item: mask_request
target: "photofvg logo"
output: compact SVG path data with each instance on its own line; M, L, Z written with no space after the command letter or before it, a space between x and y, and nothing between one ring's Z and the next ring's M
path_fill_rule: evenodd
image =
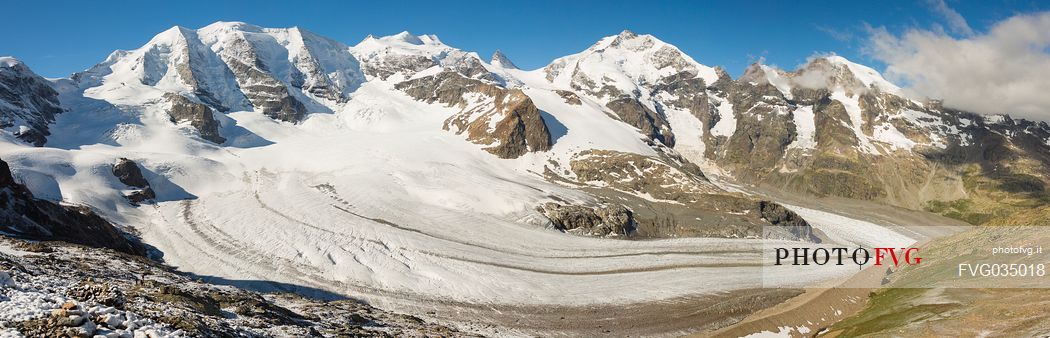
M913 247L903 248L879 247L870 249L861 247L856 248L836 247L776 247L775 252L775 265L779 266L784 265L804 266L815 265L821 266L826 265L843 265L854 264L862 267L872 262L876 266L885 266L891 263L895 267L906 265L919 265L923 259L919 255L920 249Z
M791 287L868 288L1003 288L1019 289L1030 288L1050 289L1050 249L1050 233L1045 226L1011 226L977 227L940 226L936 227L913 227L906 233L929 234L920 242L896 232L884 231L862 232L855 228L827 228L818 240L802 240L792 237L782 228L763 229L766 240L762 245L761 264L762 288Z

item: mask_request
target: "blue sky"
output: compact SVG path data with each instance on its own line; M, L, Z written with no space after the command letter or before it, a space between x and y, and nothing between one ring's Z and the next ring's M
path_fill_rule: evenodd
M868 33L866 26L883 27L898 33L911 28L942 29L952 34L964 34L931 2L864 1L853 2L737 1L729 2L665 1L652 4L641 1L400 1L385 3L378 1L245 2L212 0L206 1L123 2L67 1L11 1L1 5L6 13L0 23L0 54L18 57L43 76L63 77L101 61L113 50L138 48L156 34L175 25L198 28L215 21L243 21L266 27L298 26L352 45L369 34L388 35L407 30L417 34L436 34L447 44L487 56L499 48L522 68L538 68L557 57L578 52L604 36L615 34L626 28L653 35L675 45L703 64L723 66L735 76L758 58L785 68L794 68L815 53L833 52L880 69L885 65L863 52ZM1034 1L981 1L965 2L948 0L946 4L965 19L972 31L982 32L1006 17L1050 9L1050 3Z

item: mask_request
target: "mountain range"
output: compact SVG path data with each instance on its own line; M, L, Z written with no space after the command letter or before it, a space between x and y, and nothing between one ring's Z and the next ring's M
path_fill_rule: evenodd
M238 22L218 22L199 29L170 28L136 50L119 50L91 68L62 79L44 79L13 57L0 57L0 158L10 164L14 179L40 199L79 205L114 223L126 236L149 245L151 256L193 273L230 279L265 280L361 295L378 306L425 314L423 299L478 304L598 304L679 296L742 282L750 272L721 256L727 247L747 251L761 246L760 237L817 242L837 239L828 217L775 196L843 198L938 214L972 224L1039 222L1025 213L1050 205L1050 127L1047 123L955 110L934 99L915 99L873 69L833 54L817 56L790 72L756 62L735 79L722 68L706 66L655 36L623 31L536 70L521 70L501 51L487 58L446 45L434 35L368 36L353 46L298 28L265 28ZM5 227L6 233L39 235L46 222ZM698 271L725 279L711 285L693 285ZM717 256L700 263L682 252ZM658 257L648 261L631 258L644 253ZM723 263L738 270L710 270ZM644 285L648 291L620 293ZM672 238L676 241L628 241Z

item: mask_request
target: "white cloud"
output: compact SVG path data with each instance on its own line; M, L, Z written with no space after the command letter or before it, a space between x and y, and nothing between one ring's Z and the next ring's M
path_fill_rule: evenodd
M899 36L890 33L884 28L869 29L870 37L866 52L887 64L885 76L904 84L917 95L943 99L946 106L982 113L1009 113L1014 116L1046 121L1050 119L1050 12L1013 16L994 25L987 33L957 39L942 32L918 29L910 30Z
M931 6L931 10L942 17L948 23L949 27L954 33L968 36L972 36L974 33L972 29L962 15L948 6L944 0L927 0L927 3Z

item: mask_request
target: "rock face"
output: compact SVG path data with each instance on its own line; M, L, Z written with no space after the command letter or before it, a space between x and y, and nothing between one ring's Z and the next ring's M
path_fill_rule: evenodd
M55 115L63 112L58 100L58 93L51 87L49 82L34 73L20 61L9 57L0 57L0 128L7 131L21 140L39 147L44 145L47 141L46 137L50 135L48 125L54 121Z
M460 337L471 335L411 316L386 312L358 301L329 295L327 301L306 298L290 293L260 293L227 286L210 284L149 260L98 249L73 246L59 242L35 243L0 236L0 275L10 276L12 286L0 284L0 292L7 297L0 297L0 325L24 337L91 337L95 336L144 337L190 336L195 337Z
M146 252L144 246L136 240L130 238L115 226L93 212L90 208L83 206L61 205L34 198L31 192L24 186L15 182L7 163L0 159L0 229L5 233L24 238L36 240L62 241L89 246L107 248L135 255L142 255Z
M777 238L819 242L810 225L800 216L778 204L737 193L726 192L708 181L697 166L669 151L654 157L606 150L581 151L571 162L567 172L559 174L560 168L547 168L546 176L551 180L575 184L599 200L618 202L611 208L609 203L598 203L599 207L568 205L550 202L538 207L538 211L548 218L556 229L576 230L567 232L585 235L607 236L613 233L629 238L660 238L697 236L708 237L757 237L769 235L767 229L776 229ZM630 223L616 222L624 215L630 216ZM609 228L614 230L627 229L623 232L608 232Z
M619 119L637 128L644 134L651 139L658 141L670 147L674 147L674 136L665 117L650 109L634 98L627 97L623 97L606 103L606 107L610 109Z
M563 98L567 104L574 105L581 105L582 102L578 95L573 92L565 90L557 90L557 94Z
M361 62L361 67L368 76L382 80L387 80L393 76L397 76L397 81L407 79L420 72L437 66L442 70L457 72L467 78L482 80L489 82L502 82L499 78L488 71L476 54L463 51L446 45L434 35L424 35L416 36L406 31L395 35L379 38L369 36L352 48L352 52Z
M732 104L733 112L716 111L719 119L733 121L733 126L720 126L731 132L715 133L720 127L717 122L705 132L706 160L713 160L742 180L759 183L791 191L880 201L913 209L926 209L977 224L996 216L1004 216L1024 209L1001 201L1011 200L1044 205L1047 196L1044 188L1050 181L1050 142L1050 128L1044 123L1013 120L1006 116L983 117L942 107L937 101L919 102L903 97L899 88L887 82L873 70L836 56L815 59L796 71L788 72L757 64L750 67L739 80L718 84L725 98L711 98Z
M303 103L293 96L288 87L270 73L269 66L256 51L250 41L241 34L234 34L225 41L228 52L220 55L234 74L240 88L255 109L276 120L294 122L301 120L306 112L306 108Z
M606 204L595 207L591 207L571 205L563 205L549 201L537 209L551 221L553 227L558 230L593 236L630 236L635 230L635 223L632 212L622 205L616 205Z
M779 227L786 228L789 233L793 235L793 239L806 239L818 242L811 226L799 215L777 203L766 201L759 201L757 208L762 218L768 221L773 225Z
M579 182L601 182L602 186L632 193L645 194L656 199L686 203L696 202L704 194L722 193L722 190L710 183L703 175L695 164L684 162L676 163L671 159L662 159L630 153L601 150L592 150L582 152L570 162L570 169Z
M445 121L443 128L461 134L466 133L469 140L474 143L489 146L484 149L502 158L516 158L528 152L550 150L552 143L550 133L538 109L529 97L517 89L507 89L496 84L466 77L460 73L452 71L444 71L438 74L411 80L397 84L396 88L404 91L410 96L429 103L439 103L449 106L458 107L462 110Z
M171 102L171 107L168 111L168 115L173 123L184 123L188 122L194 129L196 129L202 138L217 144L221 144L227 140L219 134L220 123L215 119L211 108L205 104L194 102L183 96L172 93L168 93L163 97Z
M141 170L135 162L125 158L120 158L117 164L113 165L112 174L117 177L119 181L130 187L139 188L124 196L129 202L135 205L154 199L156 196L149 183L143 176Z

